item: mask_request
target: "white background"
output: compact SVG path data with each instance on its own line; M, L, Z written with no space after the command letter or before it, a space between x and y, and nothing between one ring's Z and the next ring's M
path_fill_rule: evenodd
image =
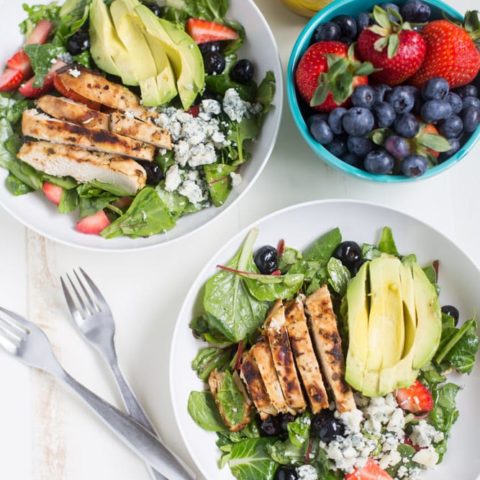
M98 283L113 308L117 323L117 344L122 365L135 390L167 443L187 458L174 423L168 390L168 360L171 337L176 318L186 292L203 265L219 247L238 230L267 213L294 203L321 198L352 198L373 201L410 213L431 224L451 238L480 264L480 234L478 190L480 174L480 144L465 160L448 172L429 181L399 186L368 183L348 177L327 167L309 151L297 132L287 106L276 148L268 165L257 183L232 210L205 229L175 244L141 253L121 255L79 251L50 242L28 231L0 209L0 305L27 315L46 328L66 369L81 381L101 395L120 406L112 381L100 360L79 338L69 322L60 289L59 276L77 266L85 268ZM126 480L148 478L142 463L125 448L76 400L44 375L29 371L8 358L0 356L1 387L0 404L0 478L11 480L60 480L107 479ZM306 21L280 6L278 0L256 0L275 33L285 68L292 45ZM457 0L451 3L461 11L476 8L476 0Z

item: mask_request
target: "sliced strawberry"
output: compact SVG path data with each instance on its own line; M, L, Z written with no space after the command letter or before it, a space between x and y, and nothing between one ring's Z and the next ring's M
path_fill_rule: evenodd
M20 50L12 56L7 62L7 66L12 69L16 70L21 71L24 79L29 77L32 75L32 71L30 63L30 59L24 50Z
M76 230L81 233L87 234L98 235L111 223L104 211L100 209L100 211L93 215L85 217L79 221L76 225Z
M434 408L434 403L432 395L428 388L419 381L417 380L413 385L408 388L398 389L396 392L396 399L399 406L402 409L416 414L421 413L429 412Z
M239 38L238 33L233 29L218 23L195 18L191 18L187 21L186 28L187 32L194 40L198 44L216 41L224 41L235 40Z
M392 480L392 477L379 466L373 459L369 459L364 467L360 469L358 468L354 470L354 472L345 475L344 479L347 480Z
M90 108L96 110L100 110L101 106L99 103L90 100L86 98L65 86L62 80L61 75L55 75L54 80L54 86L57 91L62 95L74 101L85 104Z
M33 77L25 83L19 88L19 93L28 98L37 98L50 90L54 85L54 80L56 75L56 71L62 68L67 64L61 61L57 61L52 67L44 79L44 83L42 87L34 87L35 77Z
M47 40L54 26L52 22L47 20L41 20L36 26L29 36L25 42L25 45L38 44L44 44Z
M23 78L22 72L18 70L14 70L8 67L0 76L0 92L10 91L16 89L20 84Z
M48 200L56 205L60 204L63 192L63 188L57 185L53 184L49 182L44 182L43 185L42 190L45 196Z

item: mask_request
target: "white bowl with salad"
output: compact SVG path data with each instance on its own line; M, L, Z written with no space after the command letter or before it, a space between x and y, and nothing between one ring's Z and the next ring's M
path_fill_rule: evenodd
M480 272L469 257L434 228L397 211L367 203L331 200L296 205L268 216L238 234L211 259L195 281L182 307L174 336L170 362L170 385L176 418L188 452L204 478L251 480L405 480L477 479L480 472L477 449L480 427L476 401L480 392L480 376L476 359L479 343L476 316L480 306L477 288Z
M48 237L73 246L104 250L129 250L164 244L197 230L234 204L254 182L267 162L277 136L282 110L282 71L275 40L263 16L252 0L223 0L216 2L187 0L160 2L145 0L67 0L62 3L28 5L6 4L0 83L0 204L22 223Z

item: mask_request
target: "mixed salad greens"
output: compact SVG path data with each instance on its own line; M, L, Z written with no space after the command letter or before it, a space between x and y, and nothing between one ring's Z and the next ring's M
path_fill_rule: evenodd
M354 342L358 344L358 329L353 343L349 336L353 312L350 294L358 280L376 262L382 269L382 275L388 276L386 261L416 270L416 255L400 255L390 228L385 227L377 244L358 245L354 242L343 241L339 228L327 232L303 252L279 242L278 247L265 246L255 250L257 230L252 230L235 256L207 281L202 292L202 314L193 319L190 326L195 337L208 345L201 347L191 366L206 385L206 390L190 392L187 411L200 428L217 434L217 445L221 453L219 468L229 466L234 477L240 480L328 479L416 479L424 469L433 467L443 459L451 430L459 415L455 400L460 387L449 378L451 373L468 374L472 372L479 345L476 319L467 320L458 326L459 312L454 306L439 307L438 296L441 289L438 283L439 262L435 261L417 272L420 282L414 285L415 295L425 294L434 315L429 318L439 334L436 340L433 329L429 341L432 353L420 370L414 371L409 383L378 395L362 395L352 387L356 406L351 411L341 410L337 396L328 408L312 413L312 407L268 415L258 410L259 398L252 390L251 373L247 378L244 367L248 353L266 336L271 343L269 330L274 326L274 336L284 325L266 315L287 300L287 327L289 321L288 304L305 302L308 315L309 299L328 286L344 353L336 355L338 362L348 369ZM300 366L293 338L290 330L284 353L292 348L300 374ZM371 300L367 300L371 323L373 318L373 297L379 295L372 282ZM330 381L324 360L316 345L323 374ZM263 367L258 365L264 385L268 387ZM269 343L276 368L275 346ZM315 336L315 325L309 323L310 335ZM416 322L419 329L422 321L419 310ZM321 321L325 322L329 312L324 312Z
M125 236L136 238L159 234L173 228L180 217L211 206L219 207L224 204L233 188L242 181L239 170L249 159L248 143L259 136L264 119L270 110L275 92L275 77L270 71L258 82L254 63L238 56L247 34L243 26L228 17L229 1L190 0L168 1L162 7L153 1L123 0L68 0L63 4L23 5L27 17L19 26L27 41L9 61L0 84L0 166L9 171L5 187L15 196L41 190L62 214L77 212L79 219L76 230L89 234L99 234L106 238ZM72 112L65 113L65 102L60 113L55 104L46 112L39 100L46 99L52 104L52 94L82 105L90 116L80 132L81 140L93 134L88 125L91 116L101 114L110 127L108 142L118 141L109 118L112 111L120 114L131 130L121 134L148 149L148 162L139 158L135 149L120 153L120 159L129 159L128 169L118 174L109 144L106 149L96 141L85 146L88 153L87 163L102 169L103 176L79 166L71 158L84 153L78 142L54 139L40 135L36 137L32 128L25 130L26 122L53 120L44 114L54 116L55 124L66 131L75 122ZM89 91L80 81L91 72L104 78L104 94L119 84L138 96L126 107L122 106L123 94L88 98ZM147 136L153 128L166 134L170 140L163 149ZM134 131L150 127L140 139ZM33 153L30 160L22 148L26 145ZM126 189L124 180L136 184ZM37 161L40 156L49 157L43 162ZM46 141L55 145L48 151ZM152 59L149 72L145 66Z

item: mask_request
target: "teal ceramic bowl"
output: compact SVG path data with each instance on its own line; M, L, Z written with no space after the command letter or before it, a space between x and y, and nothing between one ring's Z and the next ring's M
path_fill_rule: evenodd
M294 73L298 62L309 46L314 32L318 25L327 22L338 15L345 14L356 16L362 12L371 10L379 2L374 0L336 0L313 17L301 33L294 46L290 57L287 74L287 93L289 105L295 122L302 136L315 154L332 167L356 177L375 182L394 183L402 183L426 179L445 171L457 163L468 154L480 137L480 128L475 131L458 152L449 159L438 165L431 168L421 177L411 178L399 175L376 175L350 165L333 155L325 148L314 140L309 133L304 114L308 108L297 94L295 86ZM432 7L432 18L442 18L444 14L454 19L462 20L464 16L442 0L423 0ZM476 84L480 89L480 75L476 80ZM401 5L405 0L398 0L394 2Z

